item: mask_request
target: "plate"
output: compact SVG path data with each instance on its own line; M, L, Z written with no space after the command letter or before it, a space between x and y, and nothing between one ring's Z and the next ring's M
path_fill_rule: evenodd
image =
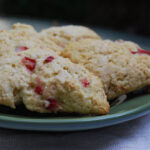
M42 131L75 131L91 129L99 128L113 125L127 121L131 120L144 115L150 112L150 95L146 95L144 96L140 96L136 98L133 98L119 105L112 107L109 114L104 116L76 116L78 115L70 116L58 116L38 115L40 114L33 113L26 111L23 107L16 110L15 112L9 108L1 107L0 120L0 127L2 127L14 129L33 130Z
M133 97L119 105L118 105L111 107L110 112L108 115L100 116L81 116L77 115L67 116L63 115L63 116L43 115L38 114L29 112L22 107L17 108L15 111L3 106L0 107L0 127L15 129L27 130L46 131L75 131L92 129L104 127L113 125L121 123L137 118L146 114L150 112L150 94L147 94L143 95L138 95L137 97ZM121 38L127 40L131 40L139 43L143 48L148 49L150 48L149 46L150 40L149 38L139 37L131 35L121 33L114 31L103 29L94 28L94 30L102 36L102 37L112 39L119 39ZM31 20L29 19L6 18L0 18L0 25L3 24L4 26L9 28L12 23L19 22L28 23L34 25L39 31L41 28L45 28L47 27L52 23L48 21Z

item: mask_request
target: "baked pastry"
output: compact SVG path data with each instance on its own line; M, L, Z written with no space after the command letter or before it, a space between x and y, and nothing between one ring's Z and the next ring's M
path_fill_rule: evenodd
M101 37L92 30L88 28L83 26L69 25L67 26L55 27L51 27L47 29L42 30L40 34L41 40L45 42L49 48L50 45L51 47L51 43L52 41L56 43L60 48L61 49L57 49L57 53L61 53L59 52L64 49L65 45L70 41L77 41L81 39L101 39Z
M100 39L100 37L93 31L85 27L79 26L72 26L56 27L52 27L48 29L43 30L41 33L37 33L34 28L30 25L17 23L12 26L12 29L8 30L0 30L0 56L6 55L9 53L16 54L19 52L24 51L31 48L31 49L37 47L41 47L44 49L50 49L58 53L59 54L63 49L65 45L68 41L72 41L87 38Z
M42 47L46 49L47 46L46 45L43 41L40 40L39 35L31 25L29 25L17 23L18 24L14 24L12 28L14 29L6 30L0 30L0 56L8 55L9 53L13 54L17 54L19 52L31 49L37 47ZM58 50L59 48L55 43L51 41L51 43L49 40L50 46L49 44L49 48L53 49L55 52L57 48Z
M94 73L97 76L101 78L104 85L105 92L109 100L118 97L118 96L138 89L150 84L150 55L149 57L150 52L142 49L136 44L132 42L124 41L119 41L113 42L109 40L102 40L84 39L77 42L70 42L62 52L61 55L68 58L73 62L75 63L84 65L89 71Z
M74 64L69 60L59 56L51 50L45 50L41 48L33 48L22 52L18 52L19 55L9 55L1 57L0 62L0 83L4 83L0 85L0 104L15 108L18 103L23 103L28 110L34 111L42 113L52 113L63 112L68 113L91 114L96 114L98 115L103 114L107 114L109 110L109 104L106 99L106 98L101 81L98 77L95 76L86 69L80 65Z

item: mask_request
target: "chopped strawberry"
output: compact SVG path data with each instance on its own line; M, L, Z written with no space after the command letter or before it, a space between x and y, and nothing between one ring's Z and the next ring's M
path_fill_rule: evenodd
M22 63L25 65L28 70L32 72L33 71L34 71L36 64L36 60L32 59L28 57L24 57L22 60Z
M16 46L16 50L15 48L16 52L26 51L24 50L30 49L28 47L24 46L18 46L17 48Z
M90 84L88 80L86 79L88 78L85 78L81 80L83 86L85 87L89 87Z
M37 85L34 90L34 92L40 95L44 94L43 93L43 87L41 85Z
M37 84L34 90L34 92L40 95L44 94L43 93L43 89L44 90L42 85L41 82L40 78L38 76L37 80Z
M55 58L52 56L47 57L44 61L44 63L47 63L52 62Z
M50 103L49 104L46 108L51 111L53 111L57 109L58 105L58 100L54 98L50 98L46 100Z
M131 51L132 54L146 54L150 55L150 51L148 51L141 49L136 50L138 51Z

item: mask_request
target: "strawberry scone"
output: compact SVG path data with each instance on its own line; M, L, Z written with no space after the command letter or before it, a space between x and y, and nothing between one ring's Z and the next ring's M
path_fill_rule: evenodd
M38 48L32 48L32 49L24 51L19 55L13 55L3 56L0 60L0 72L1 70L0 79L0 97L0 104L15 108L17 104L22 102L28 110L34 111L42 113L52 113L63 112L68 113L91 114L97 114L95 115L107 114L109 111L109 104L106 99L106 98L101 81L98 77L95 76L86 69L80 65L74 64L68 59L59 56L51 50L46 50Z
M41 40L45 42L48 45L46 46L51 46L51 41L55 42L59 47L61 48L56 50L59 55L60 51L61 50L59 49L63 50L66 44L70 41L77 41L81 39L101 39L101 37L96 33L92 30L88 28L83 26L71 25L67 25L65 26L51 27L47 29L42 30L40 34Z
M24 51L37 47L41 47L45 48L47 47L45 43L41 40L40 41L39 35L31 25L29 25L17 23L12 26L12 29L8 30L0 30L0 56L8 55L8 53L15 54L17 54L23 51ZM55 43L51 41L51 43L49 40L50 46L49 44L49 48L53 49L55 52L58 49L60 49Z
M109 100L115 98L120 95L136 90L150 84L150 52L142 49L136 44L132 42L124 41L119 41L113 42L109 40L100 40L84 39L77 42L70 42L66 47L64 51L62 51L61 55L68 58L73 62L75 63L84 65L88 70L92 72L97 76L101 78L104 85L105 92Z

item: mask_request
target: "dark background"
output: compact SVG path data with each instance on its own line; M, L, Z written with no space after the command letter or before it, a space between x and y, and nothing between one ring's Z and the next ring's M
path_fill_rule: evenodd
M62 20L72 23L87 25L92 25L100 27L118 30L130 33L138 34L148 36L150 36L150 7L149 0L94 0L0 0L0 16L6 16L27 17L31 17L43 19L55 20L58 22Z

